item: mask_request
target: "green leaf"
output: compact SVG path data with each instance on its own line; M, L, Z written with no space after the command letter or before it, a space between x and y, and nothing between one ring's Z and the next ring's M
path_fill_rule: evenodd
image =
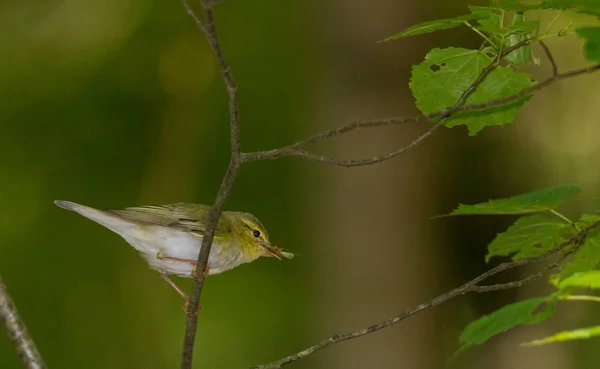
M540 22L536 21L529 21L518 24L513 24L506 27L501 28L496 26L492 26L490 21L489 25L483 26L477 28L488 33L497 35L502 36L507 36L511 34L527 34L538 28ZM488 24L487 22L483 24Z
M529 34L535 30L539 27L539 21L524 21L524 14L516 13L513 19L513 24L512 24L505 28L505 35L509 35L512 34L517 33Z
M568 197L580 192L581 186L572 184L547 188L503 199L491 200L485 203L481 203L473 205L468 205L460 204L458 208L448 215L460 215L483 214L523 214L541 212L557 208Z
M534 5L536 4L524 4L519 0L496 0L494 3L500 8L504 10L511 11L524 11L535 10L540 9L540 4Z
M596 223L600 222L600 215L594 214L583 214L580 219L576 223L576 224L579 229L583 229L588 227Z
M474 14L481 15L487 15L486 17L476 20L481 26L477 28L491 34L496 34L498 30L503 29L502 18L498 11L502 9L488 7L474 6L469 6L469 10Z
M564 266L560 273L559 281L563 281L576 273L587 272L594 270L600 261L600 230L594 230L588 234L585 241L576 252L571 262Z
M582 328L574 330L568 331L564 331L548 337L541 339L536 340L523 344L523 346L535 346L542 345L555 342L568 341L582 339L588 339L600 335L600 326L593 326L595 327Z
M510 68L501 66L492 71L476 90L467 99L465 105L474 104L481 104L489 101L508 97L516 94L524 89L534 85L530 75L526 73L516 73ZM529 95L525 97L502 106L497 106L483 110L469 112L459 113L449 118L446 126L451 127L462 125L466 125L469 131L469 136L474 136L486 126L503 125L513 121L522 105L532 96Z
M457 353L462 351L467 348L478 344L482 344L494 336L510 329L520 324L533 324L547 319L553 315L555 301L545 297L543 298L533 298L505 306L489 315L484 316L468 325L462 332L460 336L461 346Z
M596 0L544 0L540 6L545 9L564 10L572 10L581 13L595 16L600 18L600 1Z
M483 13L478 13L476 14L472 14L464 15L453 18L443 19L424 22L414 25L400 32L386 38L379 42L386 42L397 39L412 36L430 33L440 30L454 28L459 26L465 22L471 20L483 19L488 16Z
M521 32L513 32L508 37L506 47L511 47L532 37L531 32L540 24L537 22L525 22L524 13L518 12L513 16L513 23L510 27L522 27L513 29L518 29ZM519 67L522 67L528 64L532 59L532 54L530 46L526 45L517 49L505 56L506 60ZM536 25L529 30L525 30L525 25L534 23Z
M575 30L577 35L585 39L584 50L584 55L586 59L599 63L600 63L600 27L582 27Z
M417 107L425 114L436 112L451 107L455 105L464 91L470 87L485 68L494 61L481 51L458 48L437 49L430 51L423 62L413 67L410 87L416 100ZM497 67L483 81L478 87L467 99L465 104L480 104L496 99L509 97L534 84L531 79L529 74L517 73L506 67ZM467 125L470 135L474 135L486 126L506 124L514 120L518 110L530 96L526 97L505 105L493 107L485 110L457 113L448 118L446 126L451 127L459 125Z
M519 218L515 223L508 228L506 232L500 233L488 246L488 253L486 256L486 263L492 256L505 256L513 254L512 259L516 260L529 257L534 257L552 249L565 239L561 235L563 230L571 225L559 220L540 215L533 215Z
M568 288L575 287L588 288L592 288L596 289L600 288L600 270L594 270L586 272L580 273L576 273L563 280L559 283L557 287L562 290Z

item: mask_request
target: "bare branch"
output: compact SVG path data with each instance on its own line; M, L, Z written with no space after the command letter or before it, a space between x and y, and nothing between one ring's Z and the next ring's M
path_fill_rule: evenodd
M45 369L46 366L42 358L26 328L25 324L19 315L16 307L10 296L4 283L0 276L0 318L8 336L12 342L18 355L20 358L24 368L29 369Z
M217 38L217 32L214 23L212 8L216 2L208 1L202 2L205 24L201 22L189 5L187 0L181 0L187 12L192 18L198 27L205 35L215 55L219 69L223 77L228 93L229 107L231 158L230 163L222 182L215 202L209 213L205 232L202 241L201 247L194 271L194 277L190 299L186 307L187 315L181 365L181 369L192 369L193 351L198 322L197 316L200 308L200 299L205 279L209 256L216 227L222 212L223 206L232 188L241 164L237 99L237 87L228 65L225 60Z
M287 156L300 156L317 162L337 165L347 167L369 165L392 158L414 147L443 125L443 121L452 114L458 111L468 97L485 78L497 65L491 64L482 71L478 77L467 90L465 90L453 108L446 109L440 112L426 115L422 115L410 117L396 117L363 121L359 120L345 125L316 134L304 140L299 141L291 145L277 149L248 153L242 153L243 162L265 160L269 159L272 160ZM420 136L414 140L407 146L386 154L363 160L347 161L332 159L307 152L303 149L308 146L327 139L335 137L363 128L371 128L392 125L421 122L430 120L435 118L442 118L442 120ZM532 40L528 39L514 45L503 52L503 56L511 52L532 42Z
M547 45L541 40L539 42L543 49L552 66L552 72L553 76L557 76L558 74L558 67L553 56L553 55Z
M522 280L508 283L488 286L478 286L481 282L503 271L519 267L527 264L545 259L553 255L563 252L561 260L584 242L589 232L600 227L600 222L596 222L554 248L542 254L535 257L523 259L501 264L489 270L468 282L435 298L403 312L396 316L381 322L356 331L339 335L334 335L304 350L273 362L252 367L251 369L279 369L286 365L304 358L334 344L353 339L390 327L422 311L441 304L455 297L472 292L477 292L481 293L520 287L533 280L540 277L542 273L537 273ZM558 262L546 267L545 271L556 267ZM569 250L565 251L569 246L574 246Z
M284 157L297 156L321 163L349 167L353 167L373 164L390 159L414 147L443 125L439 122L412 142L401 148L385 154L366 159L350 160L342 160L319 155L308 152L303 148L311 144L325 139L342 135L358 128L382 126L395 124L427 121L438 118L445 119L456 113L483 110L508 104L521 99L554 83L581 75L594 73L600 70L600 64L552 76L534 85L506 98L491 100L485 103L477 104L472 104L461 106L457 104L451 108L429 114L403 118L392 118L369 121L356 122L331 130L320 133L309 138L279 149L246 153L242 154L244 161L273 160ZM471 85L476 88L481 82ZM462 95L468 98L468 93Z

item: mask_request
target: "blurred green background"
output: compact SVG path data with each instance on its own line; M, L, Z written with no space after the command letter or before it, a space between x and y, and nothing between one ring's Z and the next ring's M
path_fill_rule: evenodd
M212 203L229 160L227 94L208 45L178 1L126 0L7 2L0 4L0 85L0 195L4 210L0 214L0 273L50 368L178 368L185 322L181 299L120 237L82 217L55 207L52 200L63 199L103 208L188 201ZM527 104L518 121L506 127L489 129L471 139L463 128L441 131L419 148L399 158L368 168L345 169L328 167L293 158L244 165L225 208L255 213L266 226L273 241L301 255L292 261L265 259L208 279L203 295L195 360L195 368L243 368L281 358L329 336L379 322L470 279L487 268L483 261L485 246L512 218L470 218L430 220L431 216L447 212L459 202L476 202L572 181L587 189L565 211L569 216L595 209L599 178L598 76L587 76L550 87ZM275 148L359 118L416 114L407 86L411 65L420 62L428 48L450 46L478 47L478 40L464 29L380 45L375 42L416 22L464 13L467 2L423 1L227 1L216 8L216 21L222 47L238 84L242 146L245 151ZM296 368L440 368L456 348L460 329L477 317L516 299L541 293L548 287L543 282L520 291L463 297L411 319L387 331L332 347L292 366ZM596 322L598 312L578 303L543 325L518 330L468 352L454 365L458 368L596 368L595 340L526 350L517 347L524 340ZM361 132L320 145L315 150L345 158L371 156L410 142L424 128L404 126ZM581 42L574 40L549 41L562 71L587 64L581 57ZM0 368L21 367L5 335L0 338ZM538 79L549 74L546 61L534 74ZM187 290L191 281L176 279Z

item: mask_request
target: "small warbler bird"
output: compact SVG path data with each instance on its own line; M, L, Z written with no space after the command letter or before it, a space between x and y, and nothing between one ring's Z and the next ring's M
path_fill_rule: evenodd
M189 300L188 296L170 279L169 274L184 277L192 277L200 249L208 218L210 207L205 205L188 203L180 203L156 206L148 206L132 207L121 210L101 210L66 201L56 200L55 204L62 208L74 211L104 226L123 237L128 243L141 253L152 269L157 270L161 275L186 301L186 307ZM251 262L262 256L291 259L295 255L269 243L268 235L263 225L256 217L248 213L223 211L216 228L210 253L207 268L204 272L208 275L217 274L234 268L242 264Z

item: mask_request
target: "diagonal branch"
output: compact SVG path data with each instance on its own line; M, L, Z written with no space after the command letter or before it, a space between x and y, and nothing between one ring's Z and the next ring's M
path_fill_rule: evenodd
M479 286L480 283L503 271L516 268L527 264L542 260L566 250L559 259L559 262L576 248L583 244L589 232L600 227L600 222L596 222L552 249L535 257L517 260L499 265L491 269L468 282L435 298L405 311L396 316L381 322L353 332L334 335L308 348L279 360L266 364L255 366L250 369L280 369L286 365L304 358L334 344L364 336L392 326L420 312L439 305L453 298L472 292L480 293L520 287L541 276L541 272L518 281L488 286ZM558 261L546 267L545 272L557 266Z
M9 338L12 342L24 368L29 369L45 369L46 366L31 337L28 332L24 322L19 315L16 307L9 294L1 277L0 278L0 320L5 328Z
M305 158L319 163L335 165L345 167L352 167L369 165L390 159L414 147L443 125L442 121L455 113L478 111L508 104L521 99L533 93L543 89L554 83L581 75L594 73L600 70L600 64L563 73L554 75L534 85L506 98L491 100L485 103L464 105L456 103L454 107L429 114L402 118L393 118L354 122L344 126L317 134L294 144L277 149L247 153L242 154L244 161L275 160L283 157L296 156ZM304 148L312 144L329 138L338 136L360 128L374 127L405 123L413 123L432 120L432 119L443 118L438 123L407 145L394 151L367 159L349 160L342 160L319 155L308 152ZM469 93L465 95L469 90L462 94L468 97ZM479 83L471 85L477 87Z

